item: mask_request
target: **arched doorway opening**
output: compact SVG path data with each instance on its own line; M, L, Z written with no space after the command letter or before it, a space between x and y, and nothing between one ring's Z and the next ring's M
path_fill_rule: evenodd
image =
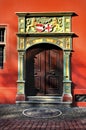
M40 43L42 44L38 44L34 45L26 50L25 59L25 96L49 96L62 96L63 90L63 52L61 48L55 45L47 43Z

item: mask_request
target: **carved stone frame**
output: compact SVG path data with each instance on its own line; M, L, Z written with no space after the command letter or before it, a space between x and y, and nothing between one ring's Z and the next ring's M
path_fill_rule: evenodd
M68 32L56 33L26 33L25 30L25 22L23 22L23 24L18 23L21 28L22 28L23 25L24 32L22 32L18 31L17 35L18 41L18 72L17 89L16 102L21 102L25 101L25 90L24 92L25 86L25 81L24 72L25 74L24 65L25 65L24 56L26 53L27 48L28 48L37 44L47 43L52 44L59 47L63 50L63 93L62 98L63 102L70 102L72 103L71 85L72 81L71 80L71 66L70 68L71 55L70 57L72 50L72 38L74 34L71 31L67 33ZM52 17L57 16L68 16L71 20L71 16L75 13L69 12L65 13L17 13L18 17L24 19L25 19L26 15L28 17L35 17L39 16L39 17L43 16L47 17L46 16ZM62 41L60 40L61 38L62 40ZM71 22L70 23L71 25Z

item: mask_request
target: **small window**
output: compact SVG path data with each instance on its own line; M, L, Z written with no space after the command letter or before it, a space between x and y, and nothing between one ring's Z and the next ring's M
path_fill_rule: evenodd
M5 28L0 28L0 42L5 42Z
M0 69L4 68L3 67L3 54L4 46L0 46Z
M5 50L6 46L5 48L6 44L6 33L5 35L6 31L6 26L1 26L0 24L0 69L3 69L3 64L5 61L5 56L6 58L5 54Z

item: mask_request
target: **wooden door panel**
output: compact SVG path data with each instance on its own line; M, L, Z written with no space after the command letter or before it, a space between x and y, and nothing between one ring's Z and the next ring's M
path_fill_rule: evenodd
M47 59L46 64L46 94L56 94L54 95L58 94L58 90L60 86L59 83L59 64L60 60L59 62L60 59L59 50L51 49L49 50L47 50L46 53L46 61Z
M47 80L49 81L46 81L46 93L47 95L54 94L52 95L57 94L58 90L57 92L58 83L58 79L54 76L50 75L52 76L47 76Z
M57 59L59 62L59 58L58 53L57 54L55 50L50 50L49 54L50 54L48 58L50 58L50 64L49 62L50 66L50 71L52 71L56 72L57 66Z
M45 70L44 72L45 68L45 65L43 65L45 62L45 58L44 51L41 52L35 55L34 62L34 77L35 81L34 85L35 83L35 88L36 88L38 92L37 95L44 95L45 91Z
M41 80L40 76L34 75L34 79L36 79L34 81L35 87L37 90L38 92L41 88Z

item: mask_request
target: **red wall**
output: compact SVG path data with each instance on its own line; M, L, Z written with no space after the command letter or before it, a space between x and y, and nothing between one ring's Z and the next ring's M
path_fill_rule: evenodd
M82 0L53 0L55 1L47 0L4 0L0 0L0 25L2 25L2 24L7 26L6 46L6 60L4 65L4 69L0 69L0 103L15 103L15 99L17 90L17 83L16 85L17 77L17 39L16 34L18 26L18 19L15 13L18 12L67 12L65 11L74 12L78 15L72 18L72 31L78 36L73 39L73 46L72 61L71 60L72 66L72 71L73 91L74 94L81 93L82 93L86 94L86 58L86 50L85 52L86 44L86 27L85 29L86 23L86 0L80 1ZM80 105L78 102L76 105Z

